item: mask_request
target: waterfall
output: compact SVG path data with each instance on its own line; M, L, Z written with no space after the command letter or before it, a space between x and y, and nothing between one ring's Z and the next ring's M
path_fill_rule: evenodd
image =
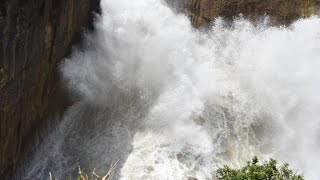
M298 20L289 27L270 27L263 22L255 26L243 18L238 18L230 25L218 17L207 30L195 30L186 16L174 13L162 0L101 0L102 14L97 20L95 33L86 35L84 48L74 50L71 57L63 61L59 68L66 86L75 102L58 122L27 164L20 170L17 176L27 179L47 179L49 171L58 179L66 179L74 176L79 165L89 172L95 168L98 174L104 174L112 162L118 161L116 172L116 179L161 179L178 180L192 177L200 179L214 179L216 169L226 164L236 168L242 166L255 155L263 159L276 158L281 162L288 162L295 169L300 169L306 178L316 180L320 175L318 164L320 159L320 19L316 17Z

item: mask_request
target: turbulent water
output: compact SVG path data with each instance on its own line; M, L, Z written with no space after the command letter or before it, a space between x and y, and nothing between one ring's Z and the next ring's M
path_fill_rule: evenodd
M50 171L56 179L66 179L76 174L78 165L90 172L95 167L98 174L103 174L112 162L117 162L116 179L161 179L178 180L193 177L200 180L214 178L214 171L225 164L238 168L255 155L265 159L272 157L290 164L308 179L318 179L320 172L319 165L320 155L320 19L316 17L297 21L288 28L267 27L263 22L255 26L241 18L235 20L232 25L224 23L221 19L217 19L208 30L202 31L194 29L185 15L176 14L160 0L101 0L103 13L97 20L95 33L86 36L85 50L74 50L72 57L61 64L60 69L66 85L75 102L67 111L57 125L52 126L51 132L28 163L21 169L17 176L23 179L46 179Z

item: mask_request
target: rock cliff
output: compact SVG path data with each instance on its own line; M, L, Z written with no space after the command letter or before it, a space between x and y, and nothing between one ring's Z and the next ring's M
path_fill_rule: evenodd
M50 113L59 112L59 108L66 104L66 99L59 91L59 77L57 74L57 63L67 55L73 43L80 39L82 27L86 26L91 30L93 17L92 11L99 10L99 0L0 0L0 177L6 172L11 171L15 167L17 163L31 147L40 136L38 131L39 127Z
M316 9L319 9L319 0L167 0L167 2L173 6L179 11L185 13L189 15L194 26L197 27L203 26L211 22L215 18L219 16L224 17L227 19L231 19L235 16L239 15L240 13L244 16L252 20L256 20L260 17L264 15L270 16L272 24L282 24L286 25L290 23L294 20L302 16L307 16L316 12Z

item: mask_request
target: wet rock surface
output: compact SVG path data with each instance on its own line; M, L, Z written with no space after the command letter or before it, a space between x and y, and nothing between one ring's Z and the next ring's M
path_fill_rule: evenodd
M305 16L316 13L319 8L319 1L317 0L251 0L167 0L167 2L176 8L180 12L188 14L194 26L197 27L203 26L211 22L217 17L220 16L230 20L239 15L240 14L252 20L258 20L262 16L266 15L270 16L272 24L280 25L286 25L290 23L300 17Z
M68 100L61 90L57 68L58 64L70 51L72 44L78 42L81 38L82 27L88 27L89 30L94 28L92 24L94 15L91 11L99 11L99 0L37 0L33 1L15 0L0 0L0 176L13 170L18 162L31 148L41 137L40 128L44 121L49 115L61 112L66 105Z

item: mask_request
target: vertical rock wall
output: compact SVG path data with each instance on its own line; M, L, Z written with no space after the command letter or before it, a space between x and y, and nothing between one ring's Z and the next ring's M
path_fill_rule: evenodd
M215 17L221 16L231 20L235 16L242 14L246 17L252 20L256 20L260 17L264 15L270 16L272 24L289 24L294 20L302 16L307 16L316 13L316 10L319 6L319 0L167 0L167 2L175 7L179 11L185 13L189 15L194 26L197 27L205 25L211 22Z
M19 160L28 152L38 137L38 127L42 124L45 117L51 113L58 112L61 107L65 104L66 99L59 91L59 77L57 74L57 65L59 61L69 53L72 44L80 37L81 27L86 26L92 29L93 10L99 10L99 0L0 0L0 177L7 171L11 171Z

